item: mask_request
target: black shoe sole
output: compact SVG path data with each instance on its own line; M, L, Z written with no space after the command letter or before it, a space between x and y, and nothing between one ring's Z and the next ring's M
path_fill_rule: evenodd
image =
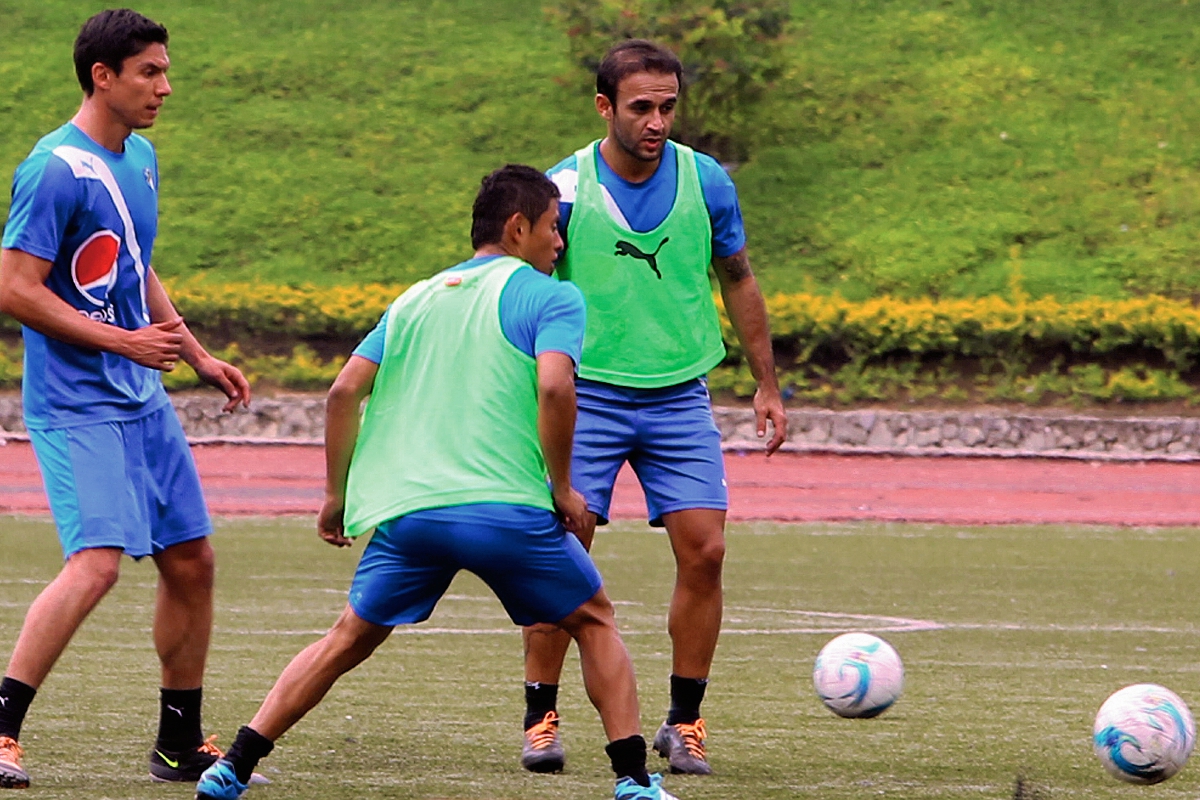
M0 774L0 788L9 789L24 789L29 787L30 783L28 777L20 778L14 775L8 774Z

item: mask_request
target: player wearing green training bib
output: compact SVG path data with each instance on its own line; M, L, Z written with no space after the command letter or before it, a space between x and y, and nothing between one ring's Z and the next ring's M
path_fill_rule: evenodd
M775 374L764 302L745 253L745 237L733 182L712 158L669 140L680 85L681 65L673 54L647 41L631 40L614 46L599 65L595 103L607 126L606 137L579 150L548 172L562 193L560 226L567 246L557 268L560 277L579 285L587 305L587 326L577 388L579 406L572 474L589 507L581 539L590 547L596 524L606 524L613 485L621 465L631 464L645 492L651 525L667 527L678 570L667 623L673 646L670 710L653 743L673 771L707 775L706 723L699 713L721 626L725 512L728 504L722 453L704 377L725 355L710 275L714 270L726 309L758 385L754 400L759 436L765 436L769 419L774 431L765 449L772 454L786 438L787 422ZM526 629L526 737L521 762L533 771L555 771L563 767L564 753L558 736L557 685L569 638L547 625Z
M227 755L200 776L196 800L236 800L246 791L254 766L274 748L274 742L319 702L337 679L369 656L397 625L426 620L458 571L468 569L490 586L515 623L555 622L578 641L585 685L602 718L615 777L614 800L675 800L646 769L647 743L641 735L634 673L597 571L575 535L587 512L583 497L571 487L570 457L575 418L574 372L583 335L583 301L575 287L549 277L562 242L557 229L558 189L532 167L510 165L486 177L474 206L472 233L475 257L416 284L394 301L383 320L351 356L329 392L326 428L327 487L317 531L329 543L342 547L373 530L355 574L346 608L329 633L299 654L284 671L248 726L242 727ZM302 795L321 798L326 793L316 784Z

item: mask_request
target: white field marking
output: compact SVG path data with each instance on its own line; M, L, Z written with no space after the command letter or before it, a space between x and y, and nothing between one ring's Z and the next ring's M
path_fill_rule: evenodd
M1189 635L1200 633L1200 627L1127 624L1062 624L1005 622L959 623L885 615L737 606L727 606L722 635L783 635L834 634L853 631L899 633L946 630L955 631L1002 631L1048 633L1111 633ZM503 635L517 630L516 626L500 628L470 628L418 625L398 625L394 633L410 635ZM279 630L259 631L242 629L227 632L244 635L323 635L328 630ZM621 627L621 636L661 636L663 631L657 628L643 630ZM445 595L442 600L493 603L491 596ZM763 626L774 616L784 616L786 623L778 627ZM451 619L464 616L443 608L440 616ZM261 609L227 609L233 613L261 613ZM331 593L345 593L342 589L316 589ZM641 603L626 601L620 605L641 607ZM748 624L756 627L736 627L740 624ZM630 622L628 615L622 622ZM738 618L743 613L749 618Z
M1154 633L1192 635L1200 633L1200 629L1195 626L1171 627L1166 626L1121 624L1109 625L1070 625L1048 624L998 623L968 623L946 624L944 628L959 630L982 630L1007 631L1085 633Z
M743 635L821 633L856 630L866 630L884 632L924 631L945 629L947 625L934 621L892 616L800 610L728 606L725 611L735 614L739 612L754 614L782 615L803 620L814 620L813 624L780 628L739 628L722 625L722 634ZM741 621L734 617L725 621L736 624Z

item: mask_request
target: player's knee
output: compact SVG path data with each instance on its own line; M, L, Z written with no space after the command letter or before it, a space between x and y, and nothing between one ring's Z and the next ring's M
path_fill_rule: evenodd
M115 559L107 559L77 555L72 557L64 577L78 593L86 596L90 602L99 601L119 580L119 561Z
M391 629L376 626L366 622L348 610L344 612L325 636L325 647L328 655L344 669L351 668L369 657L389 633Z
M163 575L173 582L192 590L201 589L211 589L215 579L215 554L207 539L194 541L172 548L170 562L163 570Z
M720 584L726 549L723 537L715 537L698 544L686 553L681 553L679 557L679 570L680 578L692 584Z

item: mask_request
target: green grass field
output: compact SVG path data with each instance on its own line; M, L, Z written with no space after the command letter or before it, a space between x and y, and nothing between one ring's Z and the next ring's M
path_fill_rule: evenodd
M1194 706L1200 705L1200 673L1193 589L1200 578L1200 543L1191 530L753 524L732 526L729 538L726 623L706 707L715 777L669 779L668 788L685 800L728 798L1010 798L1020 773L1047 798L1194 798L1200 791L1200 773L1194 765L1161 787L1135 790L1108 777L1090 750L1093 713L1111 691L1131 682L1155 681L1171 687ZM393 638L284 739L262 768L275 783L247 795L262 798L606 798L610 783L600 724L584 697L573 659L562 692L569 773L559 776L525 775L516 764L522 708L520 638L480 582L461 576L430 622ZM190 788L150 784L144 768L155 725L157 672L148 634L154 567L127 562L122 581L77 637L36 701L23 735L37 798L187 798ZM319 543L306 520L220 522L218 613L207 687L206 726L228 743L292 655L326 629L340 608L357 556ZM666 541L628 523L600 537L595 548L642 680L643 722L649 732L661 721L670 658L663 620L673 571ZM852 627L883 631L905 659L908 685L899 703L878 720L839 720L823 708L812 692L809 672L817 650L835 633ZM0 647L7 653L28 602L56 571L60 555L48 521L6 518L0 526Z

